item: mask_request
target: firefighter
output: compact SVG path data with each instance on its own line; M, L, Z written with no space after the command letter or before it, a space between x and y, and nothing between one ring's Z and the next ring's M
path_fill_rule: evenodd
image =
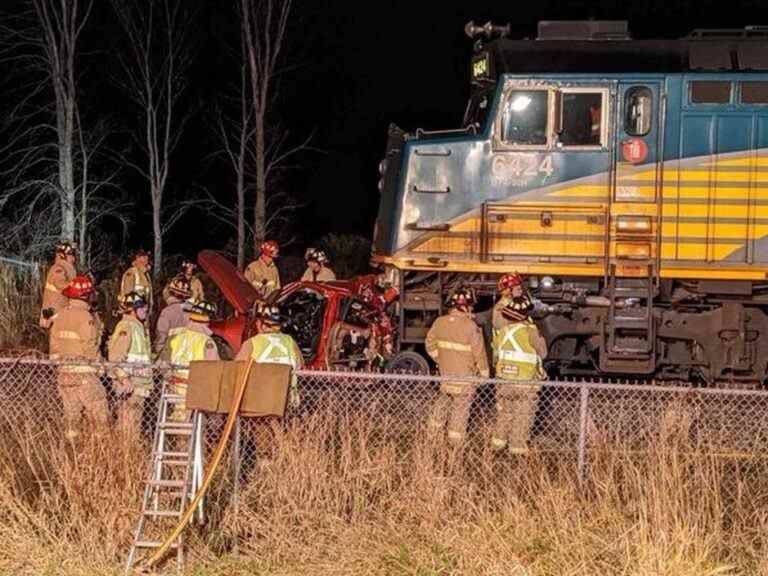
M307 267L300 281L324 282L328 282L336 280L335 274L328 266L329 261L327 256L324 251L310 246L305 253L305 260Z
M50 328L55 315L67 305L68 299L63 295L63 291L76 275L75 263L76 259L76 248L70 242L61 242L56 247L54 261L47 273L43 294L39 325L46 329Z
M519 298L526 295L523 285L523 280L522 276L516 273L508 273L502 275L499 280L497 286L500 297L493 310L492 321L494 333L509 322L502 316L501 311L511 302L513 298Z
M427 352L437 363L441 376L489 377L489 369L482 332L479 326L473 321L472 310L476 300L474 292L471 288L459 287L448 300L449 313L436 319L427 334L426 343ZM477 384L473 382L443 380L440 387L441 394L432 409L428 422L431 434L440 434L448 419L447 434L448 440L454 444L461 444L465 438L471 403Z
M170 304L170 298L172 298L171 285L176 279L183 279L190 285L191 298L198 300L204 300L204 291L202 283L195 273L197 266L195 263L189 260L184 260L181 265L181 271L167 284L163 290L162 296L166 304Z
M529 298L524 295L512 299L500 312L507 323L495 333L493 346L497 378L510 381L510 384L498 386L496 391L497 405L497 419L491 441L494 450L508 448L512 453L521 454L528 452L528 439L536 413L538 395L541 387L538 382L544 379L546 375L542 363L547 354L546 342L530 318L533 306Z
M167 342L168 336L171 330L186 327L188 323L188 315L184 308L186 301L192 298L192 292L191 285L184 276L180 275L172 280L166 288L168 294L165 297L167 305L160 313L157 320L155 335L155 352L159 355L162 353Z
M259 258L255 260L246 268L245 273L246 278L256 290L260 299L264 299L272 292L281 288L281 283L278 269L275 263L275 260L279 254L279 247L276 241L271 240L267 240L261 243Z
M118 420L120 428L130 435L140 432L142 412L145 400L150 396L152 389L151 352L150 340L145 324L148 312L148 305L144 297L135 292L130 292L121 300L120 309L122 316L108 342L108 358L110 362L125 364L141 364L135 368L124 365L114 367L111 372L114 384L114 389L118 396Z
M214 304L204 301L189 300L185 307L189 319L186 327L174 329L169 332L169 339L161 358L170 362L173 366L170 384L170 391L175 394L186 395L189 372L189 365L192 361L207 360L219 360L219 354L209 326L210 318L217 312ZM176 420L188 420L189 416L184 404L178 404L172 416Z
M140 249L133 254L132 265L123 275L121 281L121 286L118 298L118 304L129 292L135 292L144 298L151 314L153 300L152 287L150 275L150 260L149 253Z
M282 319L279 309L275 306L257 303L255 310L256 326L258 333L244 343L236 357L237 361L246 361L253 357L254 363L267 363L289 365L293 371L300 369L304 363L300 350L292 337L282 332ZM280 427L277 417L263 417L255 419L254 425L251 429L257 446L262 446L262 452L268 455L260 459L259 464L263 466L270 464L272 456L271 450L276 444L275 439L280 435ZM288 402L290 407L295 409L300 406L297 377L292 373Z
M247 360L252 357L256 363L274 363L291 365L294 370L301 368L303 364L302 356L297 344L291 336L282 332L282 318L279 310L276 306L264 304L257 304L255 312L257 334L245 342L236 356L236 360ZM291 406L298 407L298 391L294 380L291 387Z
M104 430L108 421L108 410L105 390L100 381L99 369L93 364L100 360L99 346L100 334L94 317L90 310L89 300L94 290L92 280L87 276L75 276L66 288L62 291L62 295L69 299L68 304L58 312L51 326L49 337L51 359L64 362L57 371L57 382L63 406L66 439L73 439L79 435L79 424L83 410L91 422L96 425L98 431Z

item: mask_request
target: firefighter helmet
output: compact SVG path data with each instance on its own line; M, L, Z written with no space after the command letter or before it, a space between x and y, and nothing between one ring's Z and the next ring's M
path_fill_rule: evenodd
M273 240L266 240L261 243L260 250L262 255L266 255L272 258L276 258L279 254L279 246L277 242Z
M190 319L195 320L201 320L206 321L216 314L217 310L216 305L210 302L203 300L189 299L183 309L190 314Z
M188 279L182 274L180 274L173 278L168 286L169 292L175 296L185 300L191 297L192 293L191 289L191 285Z
M145 257L150 258L150 253L145 250L141 248L132 253L132 261L134 261L139 258L141 257Z
M525 295L513 298L501 311L501 314L504 319L514 322L520 322L526 320L532 312L534 308L533 303L528 295Z
M283 321L283 317L280 310L277 306L265 303L261 303L257 306L256 315L259 320L265 323L275 325L281 325Z
M72 256L76 255L76 245L70 242L62 241L57 244L55 248L56 254L60 254L65 256L72 255Z
M147 307L148 304L145 298L140 294L134 291L132 291L121 297L119 304L120 311L124 313L137 310L141 308Z
M476 302L476 296L473 288L464 286L460 286L449 296L447 305L451 308L455 308L461 310L468 310L472 308Z
M522 278L519 274L515 273L508 273L502 275L499 279L498 284L498 288L499 292L503 292L508 291L517 286L521 286L523 282Z
M184 259L181 264L181 268L182 272L189 272L190 274L196 270L197 268L197 264L193 261L188 259Z
M62 294L66 297L72 299L78 299L88 301L90 300L90 296L94 293L94 286L90 276L84 275L76 275L62 291Z
M307 262L314 261L321 265L325 265L329 262L328 258L324 251L317 248L311 247L306 250L305 255L305 261Z

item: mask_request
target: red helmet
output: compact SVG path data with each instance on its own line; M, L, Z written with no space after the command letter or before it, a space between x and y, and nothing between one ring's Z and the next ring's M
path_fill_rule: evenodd
M277 242L273 240L267 240L262 242L260 247L261 253L273 258L277 257L279 253L279 246Z
M521 286L523 282L522 278L519 274L515 273L508 273L501 276L498 282L498 291L503 292L509 290L517 286Z
M61 292L65 297L73 299L88 300L90 295L92 295L94 291L93 283L90 277L86 275L79 275L74 277L66 288Z

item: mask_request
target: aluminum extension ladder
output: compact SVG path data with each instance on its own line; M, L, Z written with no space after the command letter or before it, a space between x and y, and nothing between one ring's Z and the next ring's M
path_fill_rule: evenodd
M162 388L147 480L143 496L142 509L126 564L126 574L130 574L139 561L151 555L161 545L165 537L176 524L193 498L202 481L203 475L203 415L195 410L191 422L171 419L173 408L184 403L184 396L170 393L164 381ZM181 534L170 548L175 549L178 568L182 569L184 558L184 543ZM198 522L203 523L203 501L195 512L195 518Z

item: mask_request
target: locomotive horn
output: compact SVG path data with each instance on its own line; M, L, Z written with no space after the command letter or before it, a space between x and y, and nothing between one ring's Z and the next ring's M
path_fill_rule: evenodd
M470 39L474 39L479 36L484 36L488 39L495 37L504 37L509 36L511 29L510 23L505 26L494 25L489 20L484 26L478 26L472 21L471 21L466 24L464 29L465 33Z

